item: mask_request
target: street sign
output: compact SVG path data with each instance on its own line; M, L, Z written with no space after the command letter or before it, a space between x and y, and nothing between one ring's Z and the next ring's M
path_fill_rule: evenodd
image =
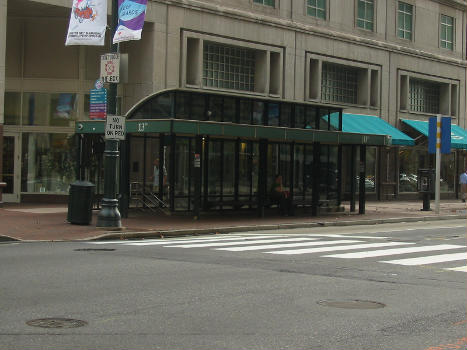
M119 116L108 116L106 123L105 134L105 139L108 140L125 140L126 129L125 126L125 117Z
M89 119L105 119L107 114L107 93L106 89L103 88L99 89L90 89L90 100Z
M107 83L119 83L120 79L120 53L109 53L107 54L101 55L101 59L100 74L102 80Z

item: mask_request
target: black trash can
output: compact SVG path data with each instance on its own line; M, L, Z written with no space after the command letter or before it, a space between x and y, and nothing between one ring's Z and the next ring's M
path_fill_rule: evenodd
M67 221L73 224L89 225L92 220L92 206L93 202L95 185L89 182L85 181L74 181L70 186L68 204L68 210Z

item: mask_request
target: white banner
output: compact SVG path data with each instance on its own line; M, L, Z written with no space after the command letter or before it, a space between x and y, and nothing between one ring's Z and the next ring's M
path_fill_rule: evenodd
M107 24L107 0L73 0L71 13L67 37L65 45L89 45L104 46L105 33Z

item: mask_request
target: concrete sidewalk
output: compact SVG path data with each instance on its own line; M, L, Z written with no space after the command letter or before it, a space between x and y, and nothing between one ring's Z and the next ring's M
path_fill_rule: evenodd
M23 204L5 204L0 210L0 240L43 241L62 241L108 239L130 239L180 235L236 232L256 230L301 227L336 226L414 221L422 221L466 218L467 205L458 200L442 200L440 206L440 212L438 216L434 211L434 201L430 202L433 211L421 211L423 201L400 201L366 202L366 212L363 216L358 214L358 207L356 213L350 213L348 203L344 203L345 211L341 213L335 213L312 217L305 213L299 213L295 216L287 217L278 216L276 211L268 212L264 218L258 218L254 212L248 213L241 213L217 212L202 216L200 220L193 220L192 216L154 214L149 212L136 211L130 211L129 218L122 219L123 229L119 231L96 228L96 218L99 211L93 211L93 219L91 225L74 225L67 222L67 205Z

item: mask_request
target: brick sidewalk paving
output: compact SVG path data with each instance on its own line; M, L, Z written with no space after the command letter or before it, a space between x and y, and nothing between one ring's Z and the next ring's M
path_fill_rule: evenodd
M312 217L305 213L299 213L295 216L287 217L278 216L276 211L268 212L264 218L258 218L254 212L225 215L221 213L212 213L202 216L200 220L195 220L189 215L173 215L169 216L138 211L130 211L129 218L122 219L123 230L117 232L95 227L98 211L93 211L93 219L91 225L73 225L67 222L67 205L56 205L6 204L0 210L0 237L8 237L20 240L33 241L43 240L52 241L82 240L105 236L135 238L173 234L206 233L225 232L239 230L251 230L265 228L277 228L281 225L303 227L315 225L345 225L390 222L398 222L406 220L427 220L455 218L466 218L466 203L453 200L441 201L439 216L434 211L434 201L430 202L432 211L421 211L422 201L410 201L367 202L365 215L358 215L358 204L356 213L350 213L348 203L344 203L345 211L341 213L335 213Z

